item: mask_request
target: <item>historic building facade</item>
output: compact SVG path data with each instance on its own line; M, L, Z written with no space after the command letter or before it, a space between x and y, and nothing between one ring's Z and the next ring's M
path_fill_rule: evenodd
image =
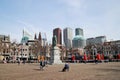
M11 43L10 40L10 36L2 35L0 35L0 55L4 56L5 58L9 58L10 54L10 47Z

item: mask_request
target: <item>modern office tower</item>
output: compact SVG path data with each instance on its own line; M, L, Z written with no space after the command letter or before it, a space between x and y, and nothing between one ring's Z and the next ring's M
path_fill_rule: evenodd
M99 36L95 38L95 43L98 44L102 44L107 41L106 38L106 36Z
M88 45L101 44L102 44L107 41L106 38L106 36L97 36L99 37L92 38L88 38L86 41L87 45Z
M83 34L83 29L79 28L76 28L75 31L75 36L72 41L73 47L74 48L84 48L86 44L86 41Z
M67 49L73 48L72 47L72 42L73 36L73 32L71 28L65 28L63 32L64 38L64 43Z
M57 44L62 45L62 33L60 28L55 28L53 31L53 36L56 35L57 39Z
M79 35L84 36L83 31L84 30L80 28L76 28L75 31L75 35Z
M86 41L86 45L91 45L95 44L95 38L87 38Z

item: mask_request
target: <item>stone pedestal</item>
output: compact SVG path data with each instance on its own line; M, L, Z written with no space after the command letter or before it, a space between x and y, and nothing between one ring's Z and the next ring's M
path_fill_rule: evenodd
M51 53L50 57L51 55L50 62L52 64L62 64L62 61L60 59L60 49L56 46L52 49Z

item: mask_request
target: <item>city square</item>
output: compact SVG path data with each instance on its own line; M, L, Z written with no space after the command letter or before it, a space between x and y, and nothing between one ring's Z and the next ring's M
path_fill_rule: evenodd
M17 63L13 64L10 63L6 64L0 64L0 80L119 80L120 78L120 63L118 62L110 62L108 63L98 63L100 64L90 63L85 64L83 63L69 63L70 67L70 70L66 72L61 72L62 68L63 68L64 64L47 65L44 69L42 72L39 67L39 63L35 63L27 64L29 63L23 64L18 65Z
M120 0L46 0L0 0L0 80L120 80L120 26Z

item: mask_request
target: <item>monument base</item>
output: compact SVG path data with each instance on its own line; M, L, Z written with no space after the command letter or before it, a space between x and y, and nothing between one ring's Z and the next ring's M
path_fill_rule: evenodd
M56 46L52 49L51 53L51 57L50 64L62 64L62 61L60 59L60 49Z

